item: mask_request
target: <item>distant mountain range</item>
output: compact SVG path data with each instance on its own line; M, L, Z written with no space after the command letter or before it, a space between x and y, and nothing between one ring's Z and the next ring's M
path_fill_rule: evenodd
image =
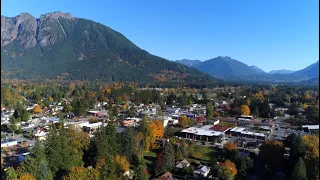
M271 74L291 74L295 72L296 71L291 70L287 70L283 69L281 70L273 70L268 73Z
M192 62L192 60L185 59L180 61L175 61L185 65L196 68L201 71L209 74L214 77L220 78L224 80L233 81L247 81L270 82L305 82L303 83L309 82L308 80L312 81L313 83L316 82L319 77L319 61L303 69L298 71L280 70L275 70L268 73L259 68L255 66L250 66L237 60L231 58L227 56L223 57L224 56L220 56L215 58L207 60L202 62L198 60L196 62Z
M56 79L100 81L109 82L119 81L134 82L161 82L202 83L209 84L218 80L196 69L152 55L146 51L141 49L120 33L102 24L86 19L72 17L70 13L55 12L42 15L38 19L27 13L22 13L15 17L9 17L1 16L1 79L9 79L14 78L32 80Z

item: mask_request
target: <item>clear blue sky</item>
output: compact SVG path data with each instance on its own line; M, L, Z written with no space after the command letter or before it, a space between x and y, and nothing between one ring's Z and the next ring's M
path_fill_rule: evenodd
M46 13L56 11L69 12L74 16L94 20L110 27L120 32L142 49L146 50L152 54L171 60L184 59L192 59L207 60L219 56L229 56L250 65L255 65L264 70L283 69L297 70L305 67L319 60L319 9L318 0L203 0L199 1L183 0L115 0L111 1L105 0L79 0L75 1L67 0L1 0L1 14L5 16L15 16L25 11L36 17Z

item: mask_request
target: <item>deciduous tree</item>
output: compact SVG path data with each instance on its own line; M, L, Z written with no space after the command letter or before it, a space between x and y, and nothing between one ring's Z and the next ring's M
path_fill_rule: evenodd
M250 108L246 105L241 105L240 107L240 111L242 115L250 115Z

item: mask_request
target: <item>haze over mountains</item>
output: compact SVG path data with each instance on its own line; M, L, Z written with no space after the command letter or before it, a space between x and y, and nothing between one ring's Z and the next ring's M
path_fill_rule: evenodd
M218 82L215 78L196 69L149 54L147 51L141 49L120 33L102 24L85 19L72 17L69 13L55 12L42 15L38 19L27 13L22 13L15 17L9 17L1 16L1 78L38 79L59 79L103 81L158 82L176 82L199 83L205 83Z
M276 82L306 82L306 81L319 78L319 61L303 69L298 71L282 70L275 70L268 73L259 68L255 66L250 66L237 60L231 58L227 56L223 57L224 56L220 56L215 58L207 60L202 62L198 60L196 62L192 62L192 60L185 59L181 61L175 61L184 64L188 66L196 68L203 72L205 72L215 77L220 78L225 80L240 81L253 81Z

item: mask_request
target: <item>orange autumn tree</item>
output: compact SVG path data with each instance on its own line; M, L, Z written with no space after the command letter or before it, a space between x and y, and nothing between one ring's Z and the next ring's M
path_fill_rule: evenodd
M130 164L129 163L125 156L121 156L117 154L114 158L114 161L117 166L120 170L122 174L128 171L129 171Z
M242 115L250 115L250 108L246 105L241 105L240 107L240 111Z
M223 146L224 148L230 151L237 150L237 145L236 144L232 142L227 142L229 143L225 143Z
M237 174L237 171L236 166L232 161L228 160L227 160L223 163L221 163L221 165L223 176L227 178L228 179L234 179Z
M39 105L35 105L37 106L34 106L33 111L33 113L41 113L42 111L41 107Z
M159 120L154 120L150 122L149 121L147 128L148 126L145 136L145 145L146 145L145 149L148 151L155 146L155 141L158 139L163 137L164 133L164 131L163 122Z
M154 120L150 123L149 127L154 135L156 139L162 138L164 134L164 131L163 122L159 120Z

